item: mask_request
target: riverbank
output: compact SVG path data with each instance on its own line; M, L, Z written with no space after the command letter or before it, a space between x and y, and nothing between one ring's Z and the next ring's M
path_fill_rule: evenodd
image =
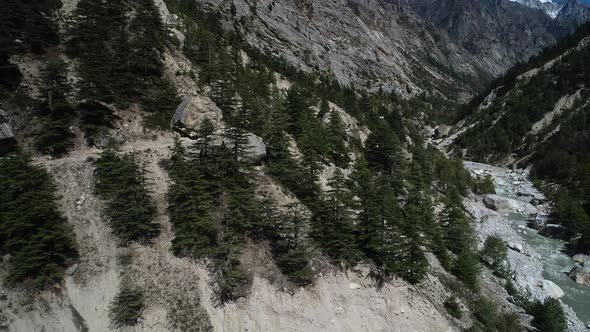
M586 297L586 293L577 294L576 290L585 290L581 284L578 288L567 287L564 291L556 282L564 284L568 282L561 278L563 271L554 271L555 267L561 268L568 259L574 264L570 257L561 252L563 245L559 240L544 238L535 231L526 227L526 220L535 218L542 219L550 212L550 204L544 195L534 187L528 178L528 172L524 170L515 170L478 163L470 162L465 162L465 167L475 176L481 176L490 175L494 181L496 194L483 196L472 195L463 203L476 222L474 226L478 239L478 243L480 250L487 236L498 235L509 244L508 257L511 266L515 273L514 283L522 291L527 291L535 299L541 300L552 297L561 299L567 317L568 329L575 332L590 330L587 326L590 321L590 309L583 305L579 307L579 296ZM561 259L563 264L554 266L550 260ZM580 317L589 322L584 323ZM549 249L552 255L546 254ZM576 304L573 308L569 303Z

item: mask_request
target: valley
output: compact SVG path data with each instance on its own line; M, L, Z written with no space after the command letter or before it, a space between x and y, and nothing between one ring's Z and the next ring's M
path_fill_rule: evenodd
M285 331L582 332L590 329L590 133L590 7L580 1L494 0L80 0L24 1L0 1L0 331Z

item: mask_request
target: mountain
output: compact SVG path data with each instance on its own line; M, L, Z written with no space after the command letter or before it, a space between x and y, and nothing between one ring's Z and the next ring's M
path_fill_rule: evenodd
M510 227L503 214L545 211L522 200L495 194L494 174L513 181L510 192L523 194L516 184L527 183L526 197L543 198L526 180L527 173L472 164L473 177L461 159L449 157L422 135L426 123L478 90L514 62L523 61L543 46L555 43L562 30L544 12L506 1L424 0L249 1L209 0L66 0L36 1L2 0L0 10L0 330L25 331L509 331L562 329L584 330L583 323L556 299L564 293L543 277L538 254ZM530 68L563 50L557 47L521 67ZM582 58L564 70L570 74L586 73ZM577 44L576 36L563 43ZM446 125L435 131L444 136Z
M579 0L569 0L562 3L562 8L559 13L559 14L555 19L559 26L558 29L567 33L573 33L576 29L574 28L590 20L590 6L582 4Z
M590 2L587 1L575 0L553 1L549 0L509 0L531 8L538 9L543 11L552 18L567 21L573 20L577 24L585 22L585 21L580 22L580 18L587 17L588 13L590 10Z
M538 9L543 11L552 18L555 19L559 14L563 8L563 4L551 1L552 0L509 0L518 3L531 8Z
M475 93L493 78L505 72L510 66L526 60L541 49L554 43L578 24L578 20L571 22L565 16L557 27L551 18L539 11L505 0L483 0L479 1L459 0L406 0L402 1L380 0L341 0L325 2L273 0L258 1L242 0L229 2L218 0L199 0L204 7L223 16L226 28L238 31L252 47L286 59L290 64L307 72L317 69L335 76L340 83L368 86L374 91L380 88L403 95L415 95L423 91L435 91L454 98Z
M570 249L574 251L587 251L590 247L590 198L590 182L588 176L590 161L590 65L587 60L590 56L590 25L586 24L575 34L537 56L528 63L511 69L508 75L498 80L495 86L486 94L473 100L466 110L469 115L455 126L456 139L452 148L463 153L468 159L522 166L532 166L532 176L540 181L544 181L546 193L557 202L558 221L568 227L568 237L577 239Z

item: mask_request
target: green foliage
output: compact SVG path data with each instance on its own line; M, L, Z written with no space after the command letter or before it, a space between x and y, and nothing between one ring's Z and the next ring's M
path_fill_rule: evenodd
M7 50L11 53L23 53L29 50L37 54L42 54L46 48L59 44L59 39L57 26L54 19L56 12L61 6L61 1L57 0L37 0L31 1L5 0L0 5L0 32L0 48L2 51Z
M68 33L67 48L68 52L80 60L78 71L80 77L79 88L79 96L89 102L101 101L115 104L120 107L127 107L134 103L138 104L151 115L146 124L161 127L166 126L161 117L170 116L177 102L176 91L172 84L163 77L162 53L165 48L165 30L158 10L153 1L145 0L130 2L123 0L100 2L82 0L77 4ZM95 122L109 122L100 116L104 113L97 113Z
M345 187L344 175L337 169L328 182L329 188L322 199L322 203L319 209L318 214L314 216L312 227L313 231L312 234L325 252L337 263L346 266L353 266L358 260L360 256L360 252L356 245L356 231L354 223L354 216L351 207L353 203L351 194Z
M175 236L172 242L172 249L176 255L196 258L210 258L213 277L214 301L220 305L246 295L252 279L240 264L240 256L247 237L254 237L253 232L260 229L262 208L254 193L254 189L245 166L239 161L243 159L243 149L239 143L228 146L212 146L209 138L211 131L207 124L200 129L201 140L187 152L177 141L173 150L169 172L172 182L168 195L170 216Z
M329 158L339 167L346 168L350 161L350 157L348 156L349 150L346 145L347 138L340 115L336 112L331 112L329 115L329 122L326 129L326 136L329 154Z
M453 297L448 298L444 303L445 308L450 315L455 318L460 319L463 315L463 313L458 302L457 303L457 299L453 296Z
M62 60L53 60L46 63L41 74L41 93L40 98L42 102L39 106L39 110L35 128L34 145L37 151L54 156L60 156L66 153L70 149L73 144L74 135L70 129L76 114L75 110L69 105L68 98L71 93L71 88L67 79L67 66Z
M491 175L487 174L484 178L478 178L474 179L473 183L472 188L475 193L479 195L491 194L495 194L495 187Z
M12 283L30 280L35 287L42 288L50 283L59 281L63 275L63 271L69 259L76 257L75 243L72 235L58 209L56 193L56 187L47 173L43 168L33 165L29 157L21 153L17 152L0 159L0 222L0 253L5 254L10 254L7 282Z
M508 256L506 243L499 236L493 235L487 237L484 243L484 246L480 253L483 260L489 264L495 270L502 269L504 265L507 261Z
M113 150L105 149L96 161L95 182L95 190L106 203L105 214L114 233L125 242L135 241L147 242L158 235L160 231L160 225L153 223L157 210L146 186L145 172L139 165L134 156L130 155L121 156Z
M365 158L367 159L369 167L376 172L390 173L399 166L402 159L400 155L400 142L387 123L380 121L369 136L365 144Z
M109 316L111 320L117 327L125 325L135 325L145 306L144 303L144 290L138 287L133 288L125 284L123 284L115 297L112 301L109 308Z
M463 251L458 255L457 260L453 269L453 273L469 288L473 290L478 290L479 286L478 281L480 269L479 260L478 256L475 254L467 251Z
M523 328L520 324L517 314L500 314L494 302L482 296L471 304L471 311L473 312L475 320L474 325L467 331L477 332L482 331L497 332L518 332L523 330Z
M558 332L567 331L567 324L565 314L559 300L552 298L548 298L542 304L539 300L533 303L528 310L534 317L532 324L535 327L540 331L549 332Z

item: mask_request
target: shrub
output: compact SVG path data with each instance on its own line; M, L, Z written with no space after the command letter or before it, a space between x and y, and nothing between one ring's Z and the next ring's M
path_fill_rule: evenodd
M119 291L111 303L109 310L109 316L111 320L116 326L127 325L134 325L144 309L144 293L142 288L132 288L125 284Z
M484 243L484 246L480 253L482 259L488 263L494 270L498 270L507 259L507 249L505 241L496 235L492 235L487 237Z
M552 298L547 298L544 302L536 301L530 305L528 312L534 316L532 324L535 327L540 331L547 332L561 332L567 330L567 324L565 314L559 300Z
M458 319L462 317L462 313L461 309L457 300L454 296L452 296L444 302L444 304L445 308L450 315Z

